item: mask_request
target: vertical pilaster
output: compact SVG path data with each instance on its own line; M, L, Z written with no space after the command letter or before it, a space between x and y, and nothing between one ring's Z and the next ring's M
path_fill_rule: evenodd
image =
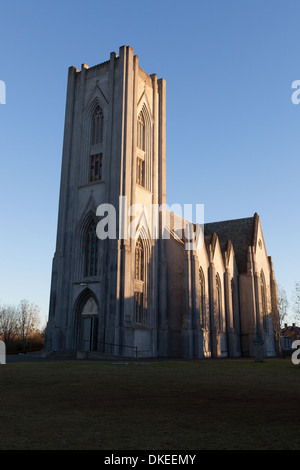
M275 337L275 343L276 353L279 354L281 353L280 334L280 328L281 328L280 324L279 311L278 290L278 286L276 281L274 269L272 259L273 258L269 257L270 271L270 283L271 305L273 329Z
M193 338L193 358L200 358L204 357L204 343L203 330L205 322L205 310L203 313L203 322L201 325L200 316L200 304L203 300L200 298L199 277L199 261L196 252L194 252L192 260L193 274L192 284L193 294L193 316L192 320Z
M184 358L189 359L193 358L193 319L194 301L193 297L194 293L193 284L194 273L193 258L193 254L192 250L185 250L184 263L183 275L183 279L184 287L183 285L184 303L183 321L182 328L182 354ZM186 226L189 234L189 241L191 238L190 227Z
M158 80L159 104L159 204L166 204L166 81L163 79Z
M159 298L159 345L159 354L165 356L169 355L169 331L168 308L167 294L168 278L167 279L168 268L166 252L166 240L162 239L164 227L162 227L162 215L160 212L159 227L159 238L160 275ZM158 173L157 177L158 181L158 188L157 192L159 205L166 204L166 83L164 79L157 80L158 92L158 160L156 168L158 169Z
M116 75L116 68L117 56L115 52L110 53L109 74L109 100L107 126L107 130L106 134L107 138L106 149L107 153L106 164L106 179L105 188L106 200L116 208L117 215L116 220L116 229L118 235L119 227L119 206L115 205L117 200L115 195L119 193L119 187L120 183L116 169L120 168L118 143L121 141L120 132L121 128L120 111L120 90ZM103 269L103 281L101 285L102 298L105 306L103 310L104 317L104 330L100 335L105 343L111 343L115 343L115 325L117 325L119 320L119 267L120 259L118 247L120 241L107 239L103 245L105 251L106 269ZM115 108L119 109L118 110L115 117ZM105 344L101 348L107 348Z
M134 56L133 59L133 106L132 129L132 152L131 175L131 205L135 204L136 173L137 161L137 115L138 93L138 76L139 60L138 56Z
M216 285L216 273L214 264L211 260L208 268L209 284L209 294L210 314L211 336L211 351L212 357L218 357L217 337L216 318L216 303L215 299Z
M256 331L260 329L260 296L259 281L259 277L256 272L256 269L253 257L253 247L250 246L248 253L248 261L247 270L248 284L247 288L248 292L248 309L247 313L248 321L247 329L248 339L248 349L250 356L254 356L254 350L253 341L256 336Z
M68 192L69 172L71 156L72 143L75 96L75 89L76 73L79 73L78 69L72 66L68 71L68 77L67 92L65 117L62 164L61 171L60 195L58 221L56 251L57 252L63 253L64 249L64 243L65 221L67 214L67 198Z
M225 302L226 332L227 340L228 354L230 357L234 357L235 353L234 333L233 316L232 290L231 287L231 274L228 268L226 266L224 277L224 282Z

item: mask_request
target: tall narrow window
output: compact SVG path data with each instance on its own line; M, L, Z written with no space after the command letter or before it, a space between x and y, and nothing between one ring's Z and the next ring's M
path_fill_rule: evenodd
M136 274L135 276L136 280L144 281L144 251L143 244L141 238L139 238L136 244Z
M100 154L91 155L90 160L90 182L93 182L102 180L102 171L103 155L102 153L98 153Z
M144 162L141 158L137 158L137 183L142 186L145 186L144 171Z
M143 115L143 113L141 112L138 117L137 134L137 144L138 148L144 151L145 151L145 123Z
M267 303L266 290L266 286L265 277L263 271L261 271L260 277L261 297L262 312L263 320L263 326L264 330L267 330Z
M216 276L216 306L217 322L217 326L220 331L221 328L221 283L220 278L218 273Z
M92 121L92 133L91 144L92 146L103 143L103 114L101 109L100 106L97 106L93 114Z
M200 298L200 324L203 328L204 327L204 323L205 307L205 283L204 274L202 268L200 268L199 271L199 278Z
M233 278L231 281L231 290L232 308L232 319L233 325L235 328L235 320L236 312L235 295L235 283Z
M86 237L85 258L85 276L88 277L97 276L98 272L98 238L96 232L96 223L93 219L89 226Z
M143 319L143 293L139 292L136 292L135 295L135 317L136 323L142 323Z
M103 176L103 167L102 169L103 161L103 155L102 151L103 147L103 131L104 119L102 110L99 105L97 105L92 116L91 125L91 134L90 151L89 174L89 182L92 183L102 180Z

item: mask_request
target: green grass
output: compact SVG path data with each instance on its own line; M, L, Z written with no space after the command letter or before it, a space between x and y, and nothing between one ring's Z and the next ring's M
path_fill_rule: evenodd
M115 365L110 362L38 362L12 363L0 367L1 413L0 449L70 449L139 450L257 449L300 449L299 413L300 366L293 365L289 359L279 360L274 359L259 363L249 360L222 360L151 362L146 365Z

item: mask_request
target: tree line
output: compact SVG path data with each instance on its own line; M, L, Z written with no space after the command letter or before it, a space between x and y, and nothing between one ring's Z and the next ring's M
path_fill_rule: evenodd
M7 353L20 353L42 348L44 340L44 331L40 327L40 318L39 316L40 310L38 306L26 300L22 300L18 305L0 305L0 340L4 341Z
M289 300L285 290L282 286L278 285L278 294L279 310L279 314L280 326L283 327L286 319L288 315L289 307L294 314L295 324L296 322L300 323L300 282L296 282L294 288L292 292L292 296L291 301Z

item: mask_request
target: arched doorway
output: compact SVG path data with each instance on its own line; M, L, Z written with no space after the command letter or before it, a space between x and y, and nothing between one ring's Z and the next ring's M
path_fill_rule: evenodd
M99 313L98 307L93 297L89 297L83 306L81 313L81 335L82 349L85 351L97 351L98 339Z

